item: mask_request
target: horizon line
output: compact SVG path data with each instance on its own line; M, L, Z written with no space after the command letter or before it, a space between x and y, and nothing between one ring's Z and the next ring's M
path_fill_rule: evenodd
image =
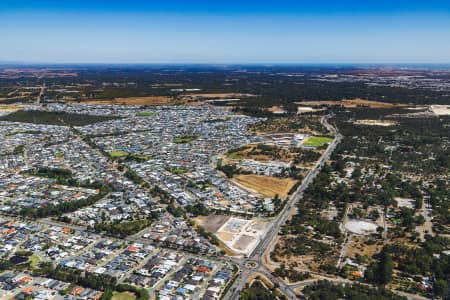
M55 62L41 61L43 62L35 61L0 61L0 66L9 65L130 65L142 66L147 65L160 66L177 65L175 66L184 65L189 65L193 66L197 65L202 66L247 66L294 66L317 65L406 65L450 65L450 61L436 62L344 62L335 62L331 61L327 62L237 62L188 62L190 61L182 62Z

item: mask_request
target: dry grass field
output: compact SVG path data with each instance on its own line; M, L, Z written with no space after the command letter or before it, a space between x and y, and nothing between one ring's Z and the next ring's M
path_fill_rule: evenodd
M183 98L196 99L202 98L200 99L219 99L240 98L244 98L253 97L257 96L252 94L234 93L195 93L191 94L184 94L179 97Z
M0 105L0 111L7 112L11 112L25 108L27 106L21 105Z
M245 188L263 195L263 196L272 197L278 195L283 198L287 197L288 193L293 186L297 183L297 180L290 178L278 178L266 176L258 175L236 175L232 180L239 185Z
M377 101L368 100L360 99L354 99L350 100L348 99L344 99L346 100L334 101L311 101L297 102L295 103L299 105L312 106L318 106L325 105L338 106L342 106L352 108L350 107L364 106L372 108L388 108L401 107L405 107L405 105L401 104L395 104Z
M169 105L174 103L174 99L170 97L164 96L147 96L145 97L137 97L117 98L110 100L92 100L82 101L83 104L98 105Z
M367 243L367 241L371 239L367 237L352 237L350 242L347 245L346 249L345 256L355 259L358 255L361 256L365 256L369 258L373 256L375 254L380 252L383 246L383 242L373 243Z
M377 126L385 126L383 127L394 126L398 124L398 123L394 121L382 120L375 120L366 119L362 120L358 120L353 123L358 125Z

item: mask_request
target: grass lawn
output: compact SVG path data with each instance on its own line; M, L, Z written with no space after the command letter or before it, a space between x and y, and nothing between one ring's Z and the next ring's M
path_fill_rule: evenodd
M331 142L332 140L331 138L318 136L313 136L306 139L303 144L304 146L315 147L320 147Z
M38 256L33 254L33 255L30 256L29 259L30 264L31 268L35 269L41 261L39 257Z
M144 112L139 112L135 115L138 117L150 117L150 116L154 117L158 115L158 113L153 111L142 111Z
M194 140L198 138L198 136L185 136L183 137L179 137L175 138L173 142L177 144L180 144L192 142Z
M178 175L183 174L187 172L188 172L188 170L184 168L180 167L168 167L165 169L173 174Z
M130 292L114 292L113 297L112 296L111 300L132 300L136 299L136 297L134 293Z
M109 154L113 159L116 158L121 158L126 157L130 154L128 152L119 150L116 150L109 152Z

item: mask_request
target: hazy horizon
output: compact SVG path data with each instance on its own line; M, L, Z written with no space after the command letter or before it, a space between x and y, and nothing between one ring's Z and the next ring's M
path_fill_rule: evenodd
M91 64L329 64L449 64L450 58L450 3L443 1L424 2L420 1L367 1L363 3L351 1L294 1L290 0L274 1L199 1L160 3L153 1L111 1L99 0L68 2L49 0L38 1L34 0L20 1L5 0L0 3L0 34L2 41L0 48L0 63Z

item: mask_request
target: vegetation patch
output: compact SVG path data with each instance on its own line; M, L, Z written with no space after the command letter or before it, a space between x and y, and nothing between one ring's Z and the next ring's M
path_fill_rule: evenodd
M306 139L303 144L304 146L313 147L321 147L325 145L330 143L332 140L331 138L318 136L313 136Z
M199 137L197 136L184 136L182 137L178 137L173 140L174 143L179 144L189 143L197 139Z
M136 299L136 295L134 293L127 291L123 292L114 292L112 298L110 299L115 300L132 300Z
M129 153L125 151L119 150L116 150L109 152L109 154L112 159L116 159L121 158L128 157Z
M52 125L71 126L82 126L100 122L108 121L109 120L118 119L118 117L104 116L98 116L82 114L74 114L62 112L51 112L31 110L30 111L20 110L2 117L0 117L0 121L18 122L40 124Z
M95 231L99 232L103 231L118 236L123 237L135 234L147 227L151 225L152 220L148 219L139 219L135 220L127 221L122 221L110 223L99 223L94 226Z
M158 116L158 112L152 111L142 111L144 112L139 112L135 115L138 117L154 117Z
M171 173L177 175L183 174L189 171L188 170L188 169L182 167L174 166L169 166L165 168L167 169L166 170Z
M367 286L358 284L346 285L336 285L326 281L319 281L318 283L311 286L307 286L303 291L307 299L342 299L355 300L359 299L376 300L406 300L406 297L399 296L388 290L383 288L374 288Z
M126 151L120 150L114 150L108 153L108 154L111 159L115 160L126 161L130 161L143 162L148 160L151 159L151 155L145 154L136 154L130 153Z
M39 134L42 132L39 130L29 130L19 129L15 129L17 130L13 130L7 133L6 136L13 136L19 134Z

